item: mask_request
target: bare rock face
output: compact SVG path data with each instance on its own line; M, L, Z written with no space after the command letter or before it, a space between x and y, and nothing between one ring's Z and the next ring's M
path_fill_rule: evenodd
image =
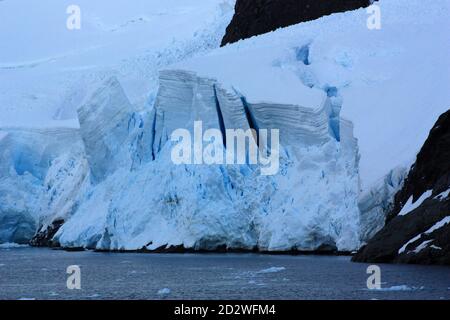
M353 257L353 261L364 262L391 262L433 264L450 264L450 110L441 116L431 131L428 138L417 157L416 163L412 167L402 188L396 195L393 209L388 215L388 224L380 231Z
M222 46L231 43L275 30L281 27L285 27L299 23L314 20L326 15L338 12L342 12L356 9L367 6L372 2L369 0L237 0L235 10L235 14L230 24L222 41Z

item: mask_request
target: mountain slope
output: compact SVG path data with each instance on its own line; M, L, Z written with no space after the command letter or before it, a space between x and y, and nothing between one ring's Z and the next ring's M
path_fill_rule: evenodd
M274 30L303 22L309 21L334 13L352 10L368 6L371 0L269 0L237 0L235 8L235 14L230 24L227 28L226 33L222 41L222 46L255 36L263 34Z
M91 93L89 89L98 87L106 78L115 77L121 82L128 99L137 109L151 108L157 90L158 70L167 65L218 47L233 13L234 0L210 0L206 1L188 0L116 0L112 2L107 0L79 0L75 2L68 0L54 0L28 1L25 10L23 1L5 0L0 2L0 42L2 46L0 53L0 128L13 127L30 127L39 128L68 126L78 128L77 108L83 103L83 99ZM81 13L81 30L70 30L66 28L67 7L74 4L80 7Z
M388 222L384 228L379 232L353 257L353 261L364 262L397 262L431 264L450 264L450 109L440 117L430 133L407 177L401 190L396 194L394 208L390 213Z

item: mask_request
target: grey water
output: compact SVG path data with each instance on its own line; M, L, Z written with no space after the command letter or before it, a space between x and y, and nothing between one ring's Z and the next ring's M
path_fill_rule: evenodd
M382 286L381 290L368 290L367 285L367 264L351 263L350 257L342 256L235 254L150 254L128 253L69 252L44 248L23 248L0 249L0 299L187 299L366 299L450 299L450 267L439 266L399 265L380 264ZM66 283L69 276L66 272L69 265L78 265L80 268L81 290L69 290Z

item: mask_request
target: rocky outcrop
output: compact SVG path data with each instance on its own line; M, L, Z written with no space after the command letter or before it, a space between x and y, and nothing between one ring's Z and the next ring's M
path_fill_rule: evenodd
M388 215L386 226L380 231L353 257L353 261L364 262L392 262L434 264L450 264L450 110L440 117L430 133L407 177L401 190L396 194L392 211Z
M230 24L227 28L226 33L222 41L222 46L231 43L254 36L269 32L281 27L285 27L302 22L314 20L326 15L338 12L342 12L368 6L371 0L237 0L235 8L235 14Z
M42 228L39 232L34 235L30 242L31 247L32 246L39 247L58 247L59 245L58 241L53 241L53 238L56 233L59 229L64 223L64 220L56 220L47 226Z

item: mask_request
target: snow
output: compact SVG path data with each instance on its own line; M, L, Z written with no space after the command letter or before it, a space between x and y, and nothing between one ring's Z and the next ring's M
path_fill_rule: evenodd
M450 223L450 216L447 216L438 222L425 232L427 234L429 234L445 226L445 225Z
M398 254L401 254L405 252L406 248L409 244L414 242L419 239L420 239L421 235L422 234L420 234L416 236L411 239L407 242L398 250Z
M447 190L441 193L434 198L435 199L442 200L440 201L444 200L449 197L450 193L450 189Z
M434 241L433 238L432 240L428 240L423 242L418 246L414 249L414 253L418 253L429 246L430 243Z
M366 191L395 167L411 165L439 115L450 108L450 62L448 58L450 46L447 35L450 4L447 0L438 0L426 5L421 0L381 1L382 30L369 30L366 26L367 14L365 9L328 16L308 23L303 23L239 42L213 51L205 55L175 64L171 68L191 70L233 87L254 102L277 102L314 108L319 106L325 92L336 94L343 100L341 117L352 121L355 127L355 136L358 140L361 155L360 172L362 186ZM309 48L308 65L297 54L304 47Z
M433 191L429 190L427 191L421 195L417 201L413 202L413 196L410 197L407 202L402 208L398 215L403 216L411 212L422 205L422 203L426 200L431 196Z
M450 223L450 216L448 216L439 221L434 225L426 231L425 230L424 234L430 234L435 231L441 228L447 224ZM409 244L414 242L421 238L422 234L419 234L410 240L401 247L398 252L400 254L405 252L406 248Z
M144 108L151 106L156 91L159 68L185 58L217 47L233 14L234 0L210 0L206 1L188 0L138 0L131 2L124 0L111 1L105 0L80 0L75 3L81 8L81 30L70 30L66 29L67 7L74 3L68 0L55 0L31 1L24 6L23 1L0 1L0 42L2 46L0 53L0 127L40 127L61 126L78 127L76 110L90 90L105 79L117 76L132 104Z

